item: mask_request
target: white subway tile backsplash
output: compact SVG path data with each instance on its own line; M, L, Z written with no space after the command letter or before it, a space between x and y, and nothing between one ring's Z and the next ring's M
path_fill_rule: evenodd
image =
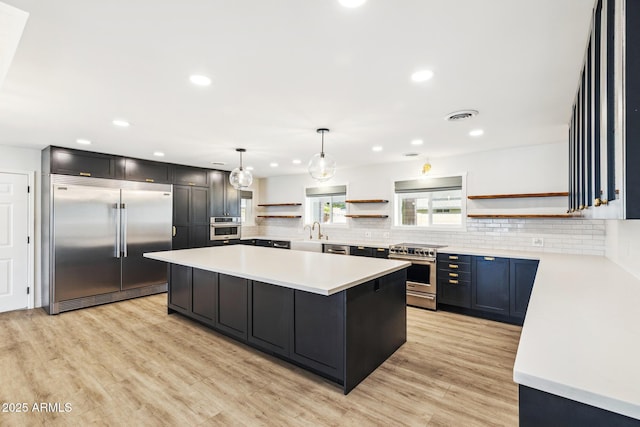
M441 244L474 248L481 248L578 254L605 255L605 220L579 219L484 219L468 218L465 231L427 230L411 230L392 228L390 219L368 219L349 220L347 226L322 226L323 233L328 235L330 239L344 239L363 242L390 243L409 242ZM280 220L262 221L259 226L243 229L243 234L266 235L284 238L300 238L306 235L302 233L303 221ZM532 243L533 238L542 238L545 244L541 247L534 247ZM370 236L364 237L368 231Z

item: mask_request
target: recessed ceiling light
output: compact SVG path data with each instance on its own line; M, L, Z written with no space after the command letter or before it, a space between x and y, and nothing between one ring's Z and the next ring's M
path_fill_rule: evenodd
M78 139L75 141L79 144L86 145L90 145L91 143L91 141L86 139Z
M415 146L423 145L424 141L420 139L415 139L411 141L411 144Z
M292 162L293 164L298 165L302 163L300 159L294 159Z
M112 121L113 125L120 127L129 127L130 125L130 123L128 121L120 119L116 119Z
M279 164L275 162L271 162L273 163L270 163L270 167L273 167L274 168L279 166Z
M166 155L162 152L157 151L153 153L154 156L163 157Z
M249 171L255 170L254 169L254 167L252 166L247 166L245 169Z
M367 0L339 0L339 3L343 6L349 8L354 8L362 6L366 1Z
M202 75L190 75L190 80L193 84L201 86L208 86L211 84L211 80L209 77Z
M372 151L377 152L381 152L383 149L383 147L381 146L374 146L373 148L372 146Z
M471 131L470 130L469 135L475 137L480 136L484 134L484 131L481 129L475 129Z
M414 72L411 76L411 80L418 83L427 81L431 79L434 75L433 71L424 69L426 70L421 70Z
M225 162L217 161L212 161L211 164L221 166L227 165L226 164Z

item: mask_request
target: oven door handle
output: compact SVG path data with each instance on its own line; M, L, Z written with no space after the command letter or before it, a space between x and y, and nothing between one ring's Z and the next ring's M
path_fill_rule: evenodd
M391 259L395 259L399 260L408 261L412 263L412 264L421 265L430 265L435 266L436 264L436 259L428 258L424 259L420 259L410 258L399 256L393 256L389 255L388 258Z
M407 291L407 295L408 295L419 298L431 300L432 301L436 299L434 295L420 293L409 291Z

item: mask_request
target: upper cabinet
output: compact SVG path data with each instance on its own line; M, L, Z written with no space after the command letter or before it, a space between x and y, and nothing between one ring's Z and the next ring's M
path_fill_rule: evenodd
M171 183L171 164L145 160L126 158L125 161L125 180L162 183Z
M206 169L192 167L179 165L175 165L174 169L173 182L175 184L183 185L207 187L208 185L208 175L210 171Z
M210 172L209 176L210 182L210 208L211 216L216 217L240 217L240 192L230 184L229 177L229 172L215 170Z
M48 170L55 174L72 175L101 178L115 179L119 179L123 178L124 172L124 163L121 157L87 151L67 149L58 147L48 147L43 150L43 171Z
M569 213L581 211L585 217L599 218L640 219L640 174L632 172L640 160L640 28L637 24L640 20L640 3L636 0L598 0L594 9L590 35L569 125Z

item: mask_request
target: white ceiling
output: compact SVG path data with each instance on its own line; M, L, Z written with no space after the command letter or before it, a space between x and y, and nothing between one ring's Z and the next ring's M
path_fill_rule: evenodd
M413 151L432 158L460 153L566 140L568 118L577 83L594 0L370 0L358 9L346 9L335 0L200 0L178 1L138 0L3 0L30 14L15 57L0 91L0 144L38 148L56 145L206 167L213 161L226 161L229 171L239 162L235 147L246 147L245 164L254 166L259 177L305 172L307 160L320 148L319 126L332 129L325 137L325 151L335 157L339 167L408 160L403 155ZM481 113L468 121L453 123L443 120L446 113L471 107ZM428 83L416 84L409 79L412 72L426 67L436 74ZM191 74L207 74L213 81L210 87L196 87L188 81ZM129 128L116 128L110 122L120 117L133 123ZM475 138L468 136L469 129L484 128L485 135ZM88 148L75 142L79 137L93 141ZM424 146L414 148L409 141L423 138ZM153 156L155 150L167 153L163 160ZM383 152L371 152L374 145L383 145ZM293 158L302 159L302 165L292 165ZM279 162L279 168L270 168L269 162Z

